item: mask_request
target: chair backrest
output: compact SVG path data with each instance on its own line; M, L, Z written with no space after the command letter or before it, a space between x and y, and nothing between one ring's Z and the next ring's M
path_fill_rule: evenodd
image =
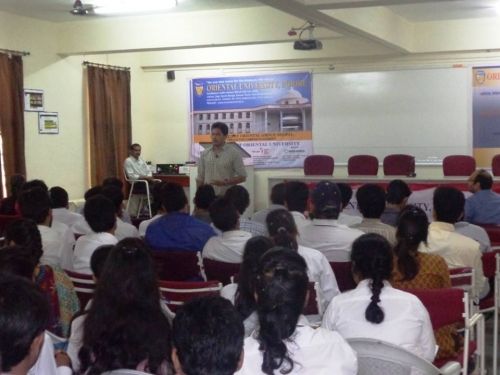
M442 163L443 173L444 176L469 176L475 171L476 167L476 161L472 156L468 155L449 155L444 158Z
M155 263L159 279L162 280L180 281L195 280L203 280L203 272L200 252L175 249L153 249L152 257Z
M206 278L209 280L217 280L221 282L225 285L231 283L231 277L239 273L240 267L240 263L228 263L205 258L204 257L203 262Z
M496 154L492 159L492 172L493 176L500 176L500 154Z
M303 311L304 315L317 315L322 316L323 314L322 307L320 301L320 291L318 282L309 282L308 289L309 293L309 297L304 307Z
M378 174L379 164L377 157L370 155L353 155L348 160L348 176L355 175L375 176Z
M462 289L470 293L473 291L474 277L474 269L470 267L459 267L457 268L453 268L449 269L451 283L453 287Z
M326 155L311 155L306 157L304 161L304 175L332 175L334 170L334 160L332 156Z
M424 359L406 350L399 346L379 340L367 338L350 338L346 340L357 354L358 360L358 375L408 375L412 374L412 369L417 369L419 373L429 375L437 375L441 374L440 370L432 364ZM461 367L457 364L459 369Z
M481 224L480 226L486 230L492 246L500 246L500 226L499 226L495 224Z
M357 288L356 287L356 283L353 278L352 271L352 264L349 260L349 262L329 262L335 276L340 291L343 292Z
M496 273L496 272L500 272L497 268L496 262L496 258L497 254L500 254L500 249L497 249L490 252L484 253L482 256L483 271L486 278L491 279L495 277Z
M223 284L216 280L214 281L199 281L195 282L175 281L160 281L159 284L161 295L170 310L175 313L175 312L182 304L196 297L211 295L219 295Z
M383 161L383 167L384 175L397 175L410 176L414 175L415 171L415 160L414 156L409 155L405 154L392 154L386 156Z
M93 279L92 275L84 274L68 270L65 270L66 274L68 275L72 282L74 286L75 291L80 302L80 309L84 310L89 300L92 298L96 285Z
M0 215L0 236L3 236L5 229L10 223L21 218L21 216L15 215Z

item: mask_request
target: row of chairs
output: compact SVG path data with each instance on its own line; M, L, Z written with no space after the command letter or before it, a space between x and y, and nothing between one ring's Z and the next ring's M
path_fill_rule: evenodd
M476 169L476 161L472 156L466 155L449 155L442 160L443 176L470 176ZM392 154L387 156L383 160L383 171L384 175L414 176L415 172L415 157L410 155L402 154ZM378 176L379 162L378 158L372 155L353 155L348 160L348 176ZM328 155L310 155L304 161L304 175L332 175L334 170L334 158ZM500 154L494 156L492 160L492 172L494 176L500 176Z

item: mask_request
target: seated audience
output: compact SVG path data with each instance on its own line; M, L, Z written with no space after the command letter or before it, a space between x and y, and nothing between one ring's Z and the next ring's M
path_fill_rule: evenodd
M54 354L53 344L50 338L44 331L49 319L49 307L46 297L30 282L19 277L0 274L0 370L1 374L30 375L68 375L72 373L69 359L65 353Z
M304 260L297 252L281 248L274 248L263 255L260 262L255 291L257 302L257 310L260 328L244 341L244 359L242 368L236 374L296 374L303 373L349 375L357 374L357 361L355 353L338 333L319 328L315 329L309 326L307 319L301 314L307 297L308 285L307 266Z
M386 191L386 203L385 210L380 218L383 223L396 227L397 223L398 217L402 209L406 206L408 199L412 192L406 182L400 179L396 179L391 181L388 185Z
M17 202L18 196L22 189L23 185L26 181L24 176L20 174L15 174L10 177L10 196L7 197L0 200L0 215L18 215L21 213L18 211Z
M252 221L262 223L260 224L266 225L266 218L269 213L274 210L279 209L285 209L285 183L278 183L272 187L270 196L270 200L271 204L268 207L254 213L251 218Z
M391 279L391 283L394 287L404 289L410 289L419 288L423 289L446 288L452 287L448 268L443 258L438 255L422 253L418 251L420 244L425 244L427 240L429 223L426 213L416 206L407 206L401 212L398 223L397 232L397 243L394 249L395 258L393 264L393 270ZM442 358L454 356L458 353L456 345L459 342L456 330L454 326L447 326L435 331L435 335L436 341L439 347L438 358Z
M276 246L288 248L296 251L303 257L306 262L309 281L318 282L320 290L320 300L324 311L334 296L340 293L335 276L327 259L320 251L297 244L298 231L293 218L289 211L285 209L279 209L271 212L267 217L267 229Z
M489 284L483 272L479 243L469 238L455 232L454 225L463 214L465 199L463 193L456 188L441 186L434 191L433 202L433 215L435 221L430 224L427 245L421 244L419 251L438 255L443 257L449 268L471 267L475 270L474 275L472 298L482 298L489 292Z
M243 357L243 325L239 315L229 301L220 297L208 296L191 300L182 307L174 319L172 332L173 340L172 362L176 375L197 375L202 374L225 375L232 375L241 368Z
M83 334L79 328L72 332L72 342L82 344L78 354L79 363L77 367L82 374L96 374L117 369L132 369L158 375L168 374L168 362L171 351L170 342L170 327L169 322L160 304L158 282L149 248L140 239L128 238L119 242L110 253L98 282L91 305L85 315L83 326Z
M10 246L17 245L27 250L26 255L31 259L33 266L30 279L34 281L47 296L51 304L51 315L50 326L47 327L50 331L59 336L66 337L68 334L70 323L73 316L80 308L78 299L73 284L67 275L60 267L41 264L40 262L43 252L40 233L36 225L32 220L24 219L20 219L7 226L5 233L5 243Z
M289 210L293 217L300 236L302 232L302 228L310 224L311 222L306 215L308 212L309 190L308 186L304 182L298 181L290 181L285 184L285 207Z
M53 221L50 206L50 199L48 194L48 190L45 190L41 187L35 187L27 190L23 190L19 197L19 207L23 218L34 220L38 227L42 239L43 249L42 263L67 268L71 268L71 259L73 248L75 241L74 236L70 229L64 224Z
M204 258L230 263L241 263L244 248L247 241L252 237L251 233L239 229L239 213L230 200L226 198L217 198L210 207L210 215L214 226L222 232L221 234L210 238L205 245L202 253Z
M464 216L464 220L471 223L482 224L500 224L500 195L492 190L493 184L493 179L490 173L482 169L474 172L468 179L469 189L473 195L468 198L465 203Z
M237 284L234 283L226 285L221 292L221 296L231 301L237 310L244 325L245 337L248 337L258 326L258 320L256 310L255 289L256 277L260 258L266 251L273 247L273 243L269 238L262 236L255 236L248 240L244 249L243 258L237 280Z
M139 237L139 233L137 228L133 225L125 222L120 218L122 214L123 210L123 201L124 197L121 189L113 185L109 185L102 188L102 195L106 197L112 201L115 205L116 223L116 229L114 235L119 240L129 237Z
M435 356L436 346L429 315L426 309L419 299L412 294L393 288L389 282L391 276L393 260L392 251L386 239L379 235L370 233L362 236L355 241L352 247L352 262L354 278L360 281L356 289L345 292L333 298L323 318L323 327L339 333L345 338L370 338L385 341L399 346L427 360L432 362Z
M123 182L120 178L116 177L108 177L103 180L101 187L102 186L103 188L109 185L118 187L123 193L124 186ZM127 223L132 224L131 218L128 212L124 209L121 214L120 217L123 221Z
M67 191L63 188L58 186L54 186L49 191L50 201L51 205L53 221L57 222L62 223L70 227L83 218L80 214L73 212L69 210L69 200Z
M335 262L350 261L350 256L351 246L354 240L364 233L357 229L350 228L337 222L338 216L341 210L342 204L340 192L336 184L328 181L321 181L316 186L312 193L312 200L314 219L310 224L302 228L299 239L299 243L305 246L321 251L330 262Z
M140 237L144 238L146 234L147 228L150 224L152 222L159 218L165 214L165 210L163 208L161 201L161 194L163 187L165 183L163 181L152 186L151 192L153 200L152 199L151 208L153 217L151 219L143 220L139 225L139 233Z
M341 193L342 201L342 210L339 215L338 219L338 223L343 225L350 226L361 223L362 219L360 216L349 214L345 212L346 207L348 206L353 194L353 191L350 185L346 183L337 183L337 187L338 187Z
M193 200L195 207L193 211L192 216L208 224L212 224L212 220L209 213L209 208L212 203L216 198L214 189L212 185L206 184L198 187Z
M240 218L240 229L250 233L254 236L263 235L267 234L265 226L261 223L252 221L248 219L243 216L250 203L250 199L248 191L243 186L239 185L233 185L225 193L224 197L230 200L239 212Z
M80 273L91 274L90 263L90 259L95 249L102 245L115 245L118 241L114 234L116 227L116 221L115 206L111 200L101 195L96 195L86 201L84 209L84 216L92 231L91 233L79 237L76 243L73 256L73 270Z
M201 251L209 239L215 235L215 233L211 226L189 215L188 201L182 186L175 183L166 183L162 190L162 204L166 214L151 223L147 229L145 240L155 251L177 250L194 251Z
M82 215L82 219L78 222L74 224L71 228L73 232L76 236L87 234L91 234L92 230ZM85 191L84 197L85 203L94 196L98 195L102 195L102 186L95 186ZM80 208L79 213L83 215L84 209L84 205Z
M455 232L470 238L476 241L480 244L480 249L482 253L485 253L491 251L491 242L488 234L485 229L480 226L463 221L459 221L454 224Z
M379 185L373 184L364 184L356 191L356 198L358 203L358 207L363 216L362 222L351 226L367 233L375 233L380 235L387 239L392 246L394 246L396 242L395 233L395 228L387 224L381 222L380 218L385 208L385 192Z

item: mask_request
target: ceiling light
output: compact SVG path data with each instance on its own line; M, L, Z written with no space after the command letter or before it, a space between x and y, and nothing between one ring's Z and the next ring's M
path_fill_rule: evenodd
M169 10L175 8L177 5L179 0L106 0L97 0L93 2L95 6L95 14L103 15L126 14L131 14L155 12L160 12Z

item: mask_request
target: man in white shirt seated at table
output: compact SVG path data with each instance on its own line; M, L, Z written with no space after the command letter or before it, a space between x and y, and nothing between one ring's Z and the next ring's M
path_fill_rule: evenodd
M156 181L152 176L152 172L146 162L140 157L142 149L140 144L135 143L130 146L129 151L129 157L125 160L124 165L124 169L128 179L131 180L146 180L150 182Z
M312 193L312 201L314 218L312 223L302 228L299 239L299 244L321 251L325 255L329 262L343 262L350 261L351 246L355 239L364 234L362 231L345 226L338 223L337 219L342 207L342 201L341 194L335 183L328 181L321 181L316 186Z
M83 218L81 214L76 213L69 210L69 200L67 191L63 188L59 186L54 187L50 188L49 193L51 205L53 221L64 224L70 227Z
M222 232L220 235L211 237L205 245L202 252L204 258L230 263L241 263L244 249L247 241L252 237L251 233L243 231L239 229L239 214L237 210L228 198L218 198L211 205L209 211L214 226Z

